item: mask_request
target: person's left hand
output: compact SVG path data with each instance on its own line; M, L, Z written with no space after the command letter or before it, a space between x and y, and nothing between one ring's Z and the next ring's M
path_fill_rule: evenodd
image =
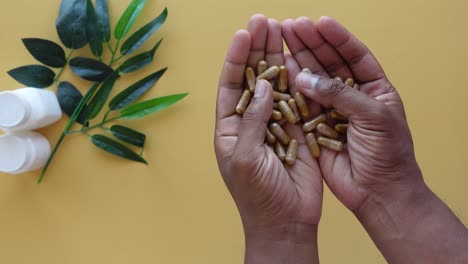
M235 108L244 88L244 72L247 65L255 69L258 61L266 60L269 65L284 65L283 43L280 23L274 20L267 20L263 15L256 15L250 20L248 31L242 30L236 33L229 49L220 80L217 107L215 142L216 155L222 176L239 210L248 242L251 237L268 236L273 240L281 239L274 234L285 235L291 242L291 236L300 236L304 239L316 239L316 230L321 216L323 184L319 166L310 154L300 125L288 125L284 127L290 136L299 142L297 161L293 166L284 165L269 146L265 144L265 133L272 111L272 87L267 81L258 81L254 97L243 116L236 115ZM297 72L291 72L290 84L294 83Z

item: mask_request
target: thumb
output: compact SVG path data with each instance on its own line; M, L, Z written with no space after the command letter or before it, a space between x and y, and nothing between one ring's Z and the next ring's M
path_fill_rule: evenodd
M245 151L249 152L252 147L263 146L264 144L266 127L272 113L272 103L273 101L272 88L269 82L263 80L257 81L255 92L250 104L246 110L241 121L237 147Z
M307 97L318 103L327 107L333 107L343 112L351 117L368 112L373 109L380 107L379 103L365 94L351 87L347 86L340 81L312 74L308 72L301 72L296 79L296 85L301 92Z

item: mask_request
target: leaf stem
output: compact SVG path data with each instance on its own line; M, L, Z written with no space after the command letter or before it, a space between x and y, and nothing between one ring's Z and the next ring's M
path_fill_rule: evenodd
M57 74L55 78L54 77L54 82L57 83L58 83L59 79L63 73L65 69L68 64L69 60L74 52L73 48L69 53L66 58L66 63L60 70Z
M111 50L112 54L111 60L110 61L109 66L112 67L112 66L115 61L115 56L116 54L121 41L121 39L118 39L114 50Z
M75 122L88 101L89 101L96 90L99 86L99 83L94 83L90 88L86 94L79 103L69 120L65 127L64 131L63 131L61 136L55 146L38 180L39 185L42 181L51 163L63 141L68 134L72 127Z

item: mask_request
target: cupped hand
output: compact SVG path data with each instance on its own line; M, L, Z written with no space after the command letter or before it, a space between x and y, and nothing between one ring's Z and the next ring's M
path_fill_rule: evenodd
M215 136L215 148L219 167L224 180L239 210L246 233L255 233L261 230L279 229L283 232L288 232L293 229L317 225L320 219L322 204L322 178L318 164L310 155L303 136L300 127L291 125L285 128L290 135L298 140L299 144L298 156L295 165L289 166L282 163L270 146L265 145L265 133L272 111L272 87L268 82L264 81L257 82L255 94L243 116L236 114L235 109L238 101L244 89L244 71L247 66L255 68L259 60L266 60L269 65L284 65L283 43L281 29L281 24L274 20L269 20L261 15L255 15L249 22L248 31L242 30L236 33L229 49L219 83Z
M415 189L422 184L421 174L415 159L411 134L407 122L402 101L396 90L387 78L378 62L366 46L335 20L324 16L315 25L310 19L303 17L296 20L287 20L282 24L283 35L292 55L286 57L286 64L291 68L309 68L314 74L304 72L297 75L296 86L310 100L311 107L317 108L318 104L340 110L349 116L349 126L347 136L347 146L344 151L339 153L323 148L319 161L320 167L327 185L342 203L351 210L358 211L368 199L378 200L381 195L387 192L396 192ZM361 90L357 90L333 79L338 76L345 78L352 78L360 84Z

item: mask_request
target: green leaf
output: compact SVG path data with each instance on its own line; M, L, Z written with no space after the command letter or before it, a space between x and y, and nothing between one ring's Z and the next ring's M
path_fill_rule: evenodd
M23 66L9 71L8 74L17 81L24 85L36 88L45 88L50 86L54 83L55 73L50 69L44 66L40 65L31 65L27 66Z
M107 79L109 75L113 73L113 69L103 63L93 59L81 57L77 57L70 60L70 65L73 72L85 80L97 82L101 82Z
M45 65L55 68L63 68L66 64L66 57L65 52L62 47L54 42L48 40L36 38L26 38L22 39L23 43L34 58Z
M131 119L138 119L157 112L167 108L172 105L178 102L184 98L189 94L181 94L173 95L157 98L147 101L133 105L123 109L120 114L120 118Z
M161 44L163 40L162 38L154 47L152 50L143 53L133 57L124 62L119 68L120 73L130 73L138 70L153 62L154 56Z
M146 0L133 0L121 17L118 22L115 29L114 33L114 37L118 40L119 40L125 37L131 29L143 8L146 3Z
M108 5L108 1L106 0L96 0L96 12L98 23L103 39L106 43L110 41L110 22Z
M142 157L131 150L125 146L110 138L103 135L102 135L97 134L92 136L92 143L99 148L107 152L116 156L124 158L130 160L146 164L148 164Z
M80 91L74 86L68 82L61 82L58 86L57 96L60 106L62 110L67 116L71 117L78 106L83 97ZM82 111L76 121L81 124L85 124L84 114L86 107Z
M91 101L90 102L85 115L86 116L86 120L91 120L95 118L99 113L102 109L105 103L109 97L112 90L116 81L119 77L118 73L114 72L106 79L102 85L98 90Z
M113 98L109 104L109 108L112 110L119 110L127 106L136 100L140 97L155 85L158 80L162 77L167 70L167 68L165 68L148 76L132 85L123 91Z
M146 140L146 135L134 130L127 127L116 125L115 125L110 128L112 134L117 138L129 144L139 147L143 148Z
M88 38L90 46L90 48L93 54L97 57L101 57L103 50L102 44L103 42L103 35L99 27L98 20L93 4L91 0L87 0L87 28Z
M79 49L86 45L88 41L87 30L87 0L62 0L59 16L56 22L56 26L58 34L62 43L68 48L73 49Z
M136 32L129 38L125 41L121 48L121 54L126 55L130 54L136 50L157 30L163 25L166 20L167 16L167 8L165 8L161 14L151 22L144 26Z

